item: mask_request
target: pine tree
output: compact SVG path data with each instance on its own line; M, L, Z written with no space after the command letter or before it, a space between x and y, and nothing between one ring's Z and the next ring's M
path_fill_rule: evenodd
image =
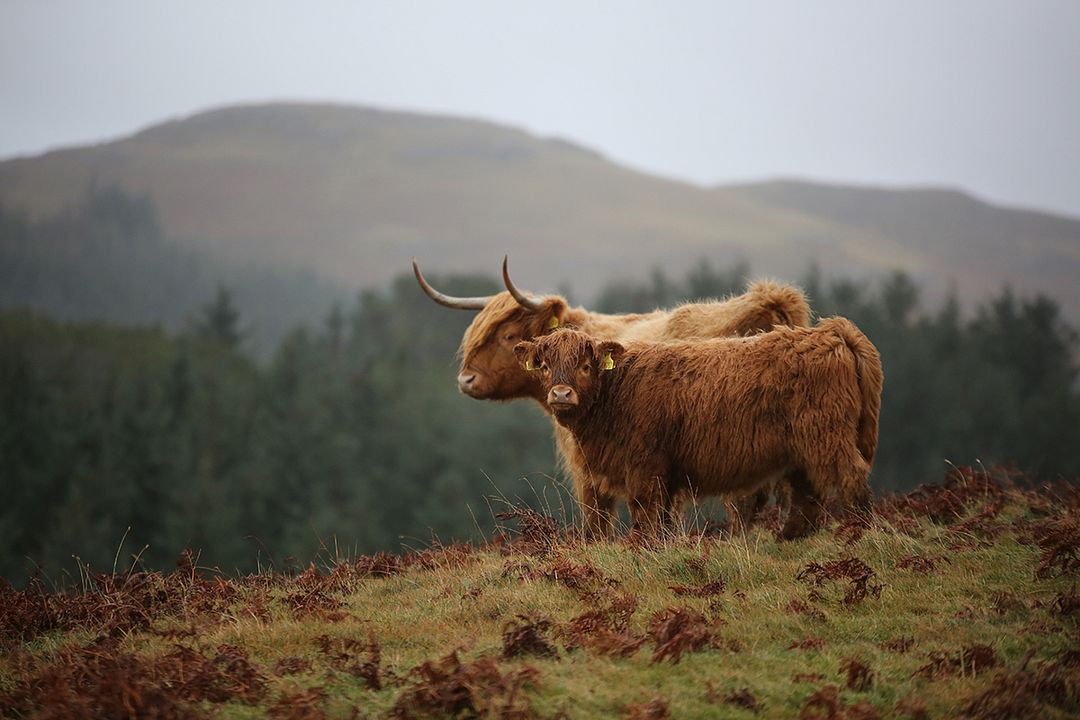
M196 330L199 337L220 343L227 348L233 350L238 349L243 337L243 333L239 326L239 313L234 306L231 294L225 286L219 286L214 300L203 307L201 316L196 326Z

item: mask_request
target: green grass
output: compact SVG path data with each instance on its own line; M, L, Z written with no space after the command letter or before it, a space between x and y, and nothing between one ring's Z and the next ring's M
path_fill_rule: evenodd
M254 705L233 701L214 706L204 701L200 709L235 718L263 717L282 695L321 686L327 694L317 706L330 717L348 717L355 707L368 716L384 716L416 678L412 668L457 650L465 662L492 655L503 673L531 665L538 673L527 689L527 702L539 716L607 717L625 714L628 706L661 697L674 717L796 717L810 695L830 684L838 686L842 703L868 702L881 716L896 716L897 702L918 697L933 717L957 716L971 700L989 688L999 673L1016 671L1030 652L1029 668L1050 661L1075 644L1076 617L1053 609L1054 600L1074 586L1073 577L1034 579L1040 547L1017 542L1021 534L1007 528L981 545L942 526L922 523L915 538L880 521L857 542L847 547L826 530L797 542L779 542L761 528L733 540L680 536L648 549L622 542L587 544L562 540L544 557L498 548L432 554L433 563L384 578L346 577L337 596L344 606L334 614L296 616L287 602L296 582L282 580L266 591L268 619L250 611L251 600L262 592L249 580L230 581L240 590L234 601L212 611L164 614L149 626L124 633L118 649L151 661L185 644L211 657L220 645L239 645L268 680L267 691ZM628 632L645 634L651 615L668 607L687 607L704 613L723 648L686 653L677 663L652 661L652 641L627 658L610 658L583 648L568 652L558 630L574 617L624 594L639 599ZM315 639L325 636L366 641L372 636L381 644L381 667L391 682L375 692L362 679L330 668ZM0 666L0 688L10 690L26 677L26 656L44 665L65 645L86 645L95 633L77 628L44 633L6 652ZM843 602L848 580L831 581L816 587L795 578L806 565L856 555L874 570L882 591L850 606ZM558 650L557 658L531 657L502 659L502 629L516 615L551 619L554 629L546 634ZM975 674L966 669L932 680L917 673L933 653L958 654L973 644L991 645L1002 665ZM603 577L576 591L544 575L562 560L594 567ZM841 663L850 657L866 664L874 674L873 686L861 692L846 688ZM676 596L670 585L698 585L722 578L727 589L713 597ZM747 687L759 704L757 713L708 698L710 685L716 698ZM899 567L900 559L913 555L948 559L929 575ZM310 660L310 670L280 678L271 672L276 662L292 655ZM825 620L792 612L787 606L797 599L823 612ZM170 628L195 628L195 638L168 638L152 633ZM883 649L885 642L910 636L914 644L906 653ZM810 637L824 641L819 649L788 649L792 642ZM998 520L1003 527L1022 513L1012 505ZM1045 717L1066 716L1066 708L1044 706ZM799 674L821 678L796 682Z

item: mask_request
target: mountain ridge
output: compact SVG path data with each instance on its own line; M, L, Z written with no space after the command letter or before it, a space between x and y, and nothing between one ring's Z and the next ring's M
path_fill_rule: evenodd
M866 277L901 268L926 286L932 300L953 282L963 300L978 301L1005 282L1023 292L1046 292L1059 300L1072 318L1080 317L1080 221L1044 211L1004 208L957 189L858 187L788 179L705 187L628 168L580 144L482 120L335 104L252 103L220 107L154 124L121 139L0 162L0 203L39 216L71 204L91 181L150 195L159 209L165 233L182 245L211 249L233 260L304 266L348 286L374 286L405 270L414 254L427 267L444 272L495 272L502 254L510 253L517 280L540 292L566 282L586 298L598 290L597 283L644 276L653 266L678 275L705 257L720 266L746 260L755 272L794 280L815 261L833 274Z

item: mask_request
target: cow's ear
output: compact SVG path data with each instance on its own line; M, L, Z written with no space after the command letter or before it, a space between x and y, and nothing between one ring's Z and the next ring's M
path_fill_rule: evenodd
M547 332L556 329L565 323L565 318L568 312L568 304L562 297L557 297L550 298L542 312L543 318L543 332Z
M598 344L596 348L596 355L598 366L601 371L613 370L619 364L625 353L625 348L619 343L612 341L605 341Z
M514 346L514 354L525 371L533 371L537 369L536 352L536 344L530 341L523 341Z

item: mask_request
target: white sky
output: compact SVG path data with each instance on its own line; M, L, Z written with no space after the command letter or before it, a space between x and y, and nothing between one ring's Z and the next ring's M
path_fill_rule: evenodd
M114 1L0 0L0 157L37 153L49 148L117 137L167 118L240 101L323 100L473 116L572 139L636 168L706 184L782 176L864 183L958 186L995 201L1080 214L1080 1L914 0L885 1L609 2L422 2Z

